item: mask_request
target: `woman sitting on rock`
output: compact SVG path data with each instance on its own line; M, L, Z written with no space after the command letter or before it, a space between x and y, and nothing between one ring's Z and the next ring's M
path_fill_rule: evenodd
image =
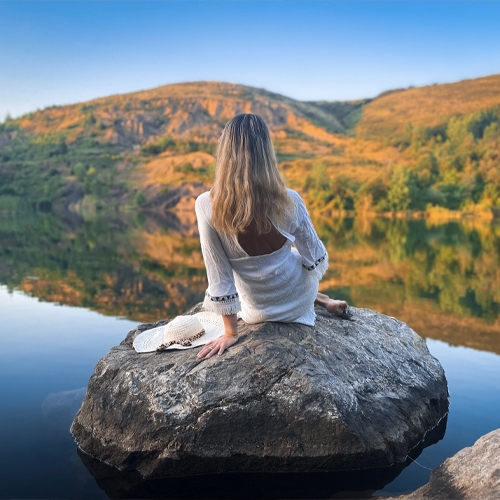
M314 303L324 307L331 313L341 316L347 307L347 302L332 299L318 292L318 283L328 267L328 256L324 245L318 237L301 197L294 190L286 189L279 173L275 153L268 129L262 118L253 114L239 114L228 122L218 142L216 155L215 178L213 188L198 197L195 205L203 257L206 265L208 284L204 302L204 309L222 314L226 334L215 340L208 342L198 354L198 358L209 358L216 353L221 354L237 341L237 312L245 322L252 324L268 321L291 322L314 325L315 320Z

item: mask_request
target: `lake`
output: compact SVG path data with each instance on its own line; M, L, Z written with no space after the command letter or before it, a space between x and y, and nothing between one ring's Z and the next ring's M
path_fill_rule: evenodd
M195 227L173 220L103 215L87 220L76 217L61 220L50 214L31 213L15 216L0 216L0 315L2 323L0 358L0 443L0 498L155 498L229 498L237 496L248 498L343 498L349 494L367 498L411 491L427 482L431 469L500 424L500 225L475 221L432 223L426 220L327 218L314 219L315 225L329 252L330 268L319 288L358 307L367 307L405 321L425 339L432 354L440 360L446 372L450 394L450 415L404 463L387 469L338 476L334 473L293 475L237 475L143 481L132 473L121 473L79 453L68 429L84 396L86 384L98 359L139 323L174 316L202 300L206 286L205 271Z

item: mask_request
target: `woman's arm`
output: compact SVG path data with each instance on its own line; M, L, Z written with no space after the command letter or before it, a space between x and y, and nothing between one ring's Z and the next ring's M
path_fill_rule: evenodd
M207 192L198 197L195 204L195 208L197 219L202 253L207 273L208 285L203 306L205 310L225 315L235 314L241 310L241 306L237 290L235 284L232 267L222 245L218 234L210 224L211 208Z
M233 335L237 335L237 314L232 314L230 315L222 315L223 321L224 322L225 332L227 332Z
M328 255L325 246L318 236L312 222L306 207L303 201L297 193L293 192L296 203L296 209L294 225L291 232L295 239L294 243L298 251L302 258L303 267L309 272L315 274L319 281L322 277L328 268Z
M219 338L207 343L197 355L198 359L206 359L217 353L221 355L225 350L237 341L237 312L241 310L241 306L235 284L231 265L225 253L218 235L209 222L209 204L206 196L202 195L196 200L195 207L199 230L201 247L207 273L208 283L208 288L205 295L204 308L209 311L222 314L226 334Z
M232 314L230 315L222 315L225 329L225 334L217 339L208 342L198 354L197 359L207 359L216 354L220 355L228 348L236 343L238 338L237 327L237 314Z

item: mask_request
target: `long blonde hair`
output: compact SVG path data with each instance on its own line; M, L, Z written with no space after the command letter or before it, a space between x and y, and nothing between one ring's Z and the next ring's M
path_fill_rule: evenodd
M239 114L232 118L226 125L217 145L215 168L215 179L210 194L212 202L212 212L211 223L218 232L232 234L243 232L252 224L258 234L268 233L273 227L284 222L286 212L291 209L292 202L279 172L275 153L267 126L260 116L253 114Z

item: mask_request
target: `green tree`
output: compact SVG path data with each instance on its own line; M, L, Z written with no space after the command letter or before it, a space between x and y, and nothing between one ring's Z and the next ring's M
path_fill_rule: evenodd
M95 187L94 180L97 176L97 172L95 168L91 167L87 172L83 183L83 190L85 194L92 194L93 192L93 187Z
M455 116L450 118L447 128L446 133L448 140L449 144L453 147L457 147L461 145L465 138L469 133L467 119L463 117L459 116Z
M389 189L387 195L387 205L389 210L394 211L407 211L411 201L410 196L410 191L408 183L409 179L408 171L402 166L396 166L390 180Z
M86 165L81 162L78 162L73 168L73 173L77 178L80 182L83 182L86 174L87 173L87 169Z
M386 210L387 204L386 200L387 198L387 190L388 190L385 179L380 176L367 182L360 187L356 194L355 206L356 212L368 212L372 210L379 212Z
M140 191L138 191L135 196L134 199L135 204L139 206L141 206L145 204L147 200L146 199L145 195Z
M467 191L464 185L460 184L442 184L437 187L444 197L444 201L440 204L447 208L453 210L458 210L461 206L467 199Z
M326 205L334 196L332 193L332 182L326 170L326 165L322 162L315 162L311 171L306 177L303 184L303 188L311 197L313 199L323 205Z

